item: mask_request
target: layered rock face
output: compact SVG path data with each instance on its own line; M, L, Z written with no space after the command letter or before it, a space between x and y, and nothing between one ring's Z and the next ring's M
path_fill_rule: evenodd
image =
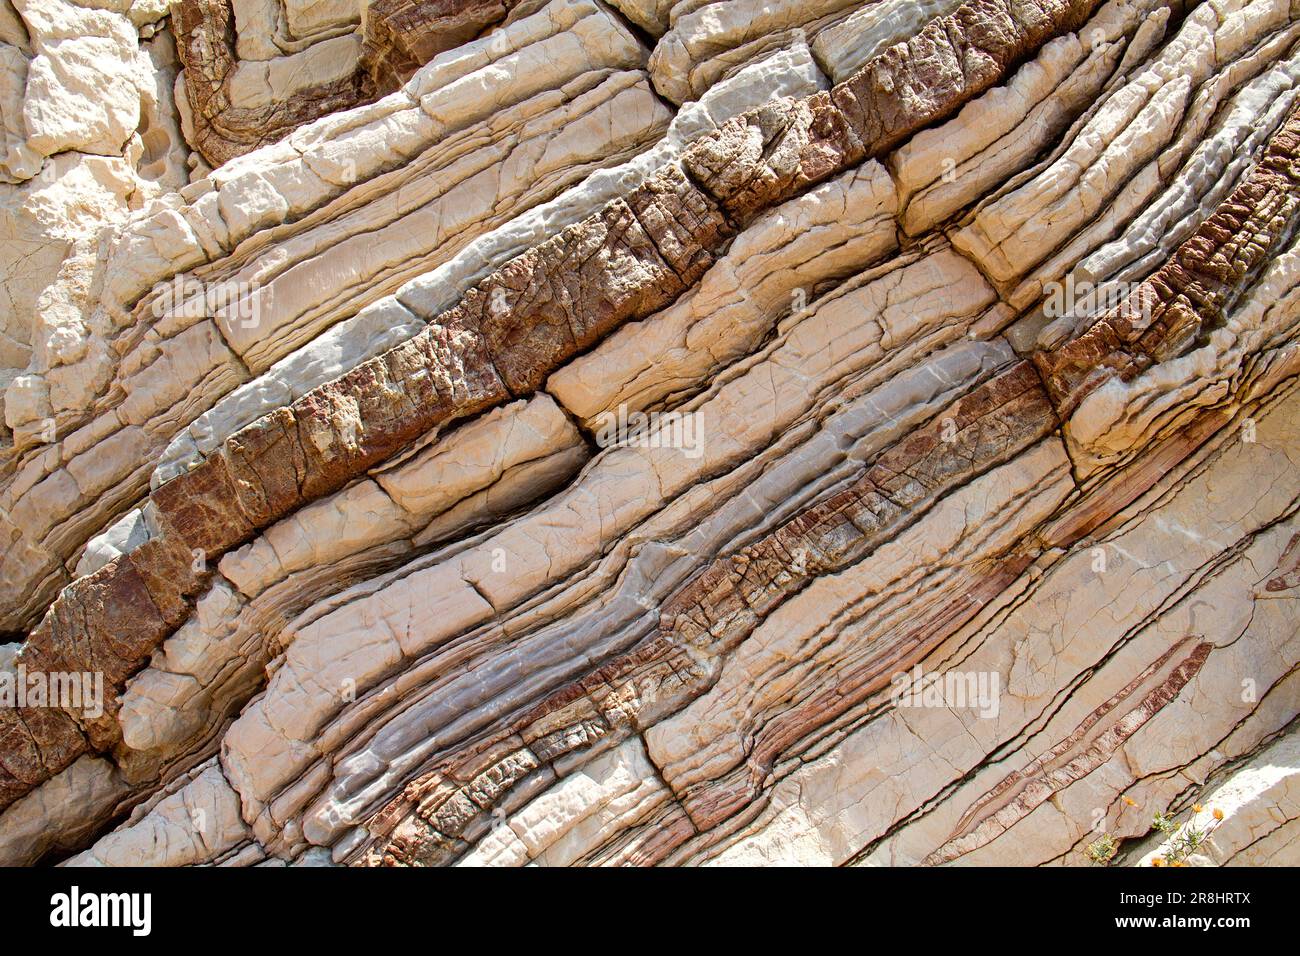
M0 439L0 862L87 865L1029 865L1300 864L1300 3L1289 0L609 0L178 0L174 3L3 0L2 203L4 429Z

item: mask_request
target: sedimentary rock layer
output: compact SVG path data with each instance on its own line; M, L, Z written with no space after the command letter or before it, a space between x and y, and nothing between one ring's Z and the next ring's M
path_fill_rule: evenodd
M339 3L302 6L292 0L254 0L245 4L224 0L176 0L173 12L177 51L181 63L190 139L195 149L214 167L263 145L274 142L312 120L362 104L396 90L436 54L455 49L506 19L516 4L497 0L452 0L363 3L347 0Z
M235 10L229 0L183 0L176 5L174 13L178 53L184 68L184 86L195 147L210 165L217 166L256 147L282 138L285 133L317 117L353 106L372 96L361 71L347 68L348 53L334 42L314 53L297 54L298 67L314 68L323 74L320 82L305 82L290 69L273 78L263 63L260 77L255 75L256 65L240 62L235 42L236 34ZM257 85L259 80L266 89L244 93L244 87ZM350 38L339 37L346 45Z
M46 281L42 355L8 388L1 516L5 646L0 675L97 674L101 703L33 697L0 709L0 861L82 864L618 865L1095 863L1175 852L1145 840L1151 814L1220 793L1233 812L1205 861L1290 860L1295 831L1283 771L1296 712L1300 257L1300 9L1283 0L974 0L926 4L653 2L237 4L181 1L171 13L195 177L105 230ZM1271 821L1258 848L1241 835Z

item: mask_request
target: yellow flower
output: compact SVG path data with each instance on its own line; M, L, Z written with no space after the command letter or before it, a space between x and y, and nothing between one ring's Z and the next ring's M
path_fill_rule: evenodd
M1129 806L1137 806L1137 802L1130 797L1124 796L1122 799L1125 804Z
M1198 813L1202 812L1203 808L1201 804L1195 803L1192 808L1194 813Z
M1188 865L1183 861L1175 861L1171 863L1171 867L1184 867Z
M1220 821L1224 820L1224 812L1219 808L1214 808L1212 812L1214 819Z
M1152 867L1159 867L1163 865L1163 860L1159 857L1154 857L1151 862Z

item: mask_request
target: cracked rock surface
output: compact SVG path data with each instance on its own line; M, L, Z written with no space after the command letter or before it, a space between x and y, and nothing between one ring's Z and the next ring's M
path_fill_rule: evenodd
M1150 834L1153 810L1210 831L1185 858L1192 865L1300 864L1300 3L1293 0L329 0L0 0L0 274L7 303L0 326L0 864L128 865L1117 865L1184 853L1177 833Z

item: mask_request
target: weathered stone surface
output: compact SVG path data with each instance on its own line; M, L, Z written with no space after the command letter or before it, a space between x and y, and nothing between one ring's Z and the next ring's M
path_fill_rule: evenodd
M826 92L803 100L774 102L726 124L720 130L691 147L683 156L683 164L689 175L720 202L731 218L744 223L760 212L861 161L867 155L862 141Z
M1097 0L985 0L963 4L953 12L930 22L915 36L882 52L832 91L832 101L844 113L844 121L872 154L888 149L1003 80L1010 69L1057 35L1072 32L1082 25L1097 4Z
M681 3L672 0L649 0L644 4L626 3L628 17L659 36L649 67L658 92L679 105L698 98L740 64L760 58L800 38L816 38L820 29L847 16L856 5L848 0L728 0L724 2Z
M675 299L713 262L713 252L731 230L711 199L688 181L676 166L643 184L625 200L613 200L601 213L561 232L557 237L514 260L482 283L449 315L480 327L489 361L513 394L520 395L536 389L563 360L583 350L627 320L645 317Z
M438 54L479 36L485 29L502 21L516 4L514 0L377 0L364 5L363 28L364 45L361 60L374 89L381 93L389 92L407 81L418 68Z
M170 207L129 226L116 251L65 278L73 308L59 309L61 337L75 344L48 358L57 367L17 378L10 390L25 400L8 403L17 438L37 443L4 494L14 543L0 558L5 628L29 627L79 563L78 549L139 498L144 486L184 471L179 462L149 474L148 459L186 438L211 455L233 432L414 334L458 299L467 286L530 245L509 227L520 210L538 211L541 226L578 221L655 166L652 152L556 213L559 194L589 171L615 165L662 133L669 117L635 67L646 55L629 33L593 2L558 2L503 29L501 41L477 41L431 64L420 77L431 93L395 96L316 133L300 131L302 151L280 143L272 165L232 162L187 192L178 217ZM450 302L409 311L394 297L428 269L445 267L456 293ZM132 275L141 281L122 292L132 299L149 290L133 309L112 319L87 296L92 281L115 287ZM184 248L178 225L200 245L197 270L169 278L175 266L155 269L147 250ZM237 415L202 419L213 403L242 384ZM66 419L56 408L88 404L96 392L102 405L94 420ZM241 243L254 230L279 222L279 244ZM347 183L332 185L312 170L347 173ZM510 83L484 83L498 68L510 71ZM396 155L412 160L399 171L383 168ZM436 136L443 147L418 158Z
M184 87L188 104L188 119L195 147L210 166L218 166L261 145L274 142L302 124L332 112L354 106L374 96L357 64L361 45L346 36L324 41L316 48L287 56L284 71L292 84L285 89L264 62L241 61L232 40L236 37L235 12L229 0L181 0L175 7L177 46L184 69Z
M66 866L179 866L211 862L247 838L248 830L240 817L237 796L225 781L218 766L210 766L158 802L146 813L136 812L135 819L97 843L93 848L66 861Z
M930 4L665 0L483 2L183 0L165 21L161 5L24 0L0 26L0 172L17 225L0 239L6 289L24 315L0 327L6 423L0 441L0 862L82 865L932 865L1145 863L1184 851L1149 834L1155 811L1211 831L1186 862L1206 865L1290 863L1300 836L1292 773L1300 655L1300 244L1300 8L1287 0L947 0ZM86 89L123 78L91 113Z
M1190 854L1180 853L1174 845L1181 833L1175 833L1156 848L1135 861L1135 865L1150 865L1153 858L1176 856L1183 864L1191 866L1294 866L1296 861L1295 820L1300 813L1296 792L1297 764L1300 752L1294 727L1290 728L1218 784L1206 787L1190 802L1193 808L1187 819L1179 822L1182 828L1196 828L1207 835Z

